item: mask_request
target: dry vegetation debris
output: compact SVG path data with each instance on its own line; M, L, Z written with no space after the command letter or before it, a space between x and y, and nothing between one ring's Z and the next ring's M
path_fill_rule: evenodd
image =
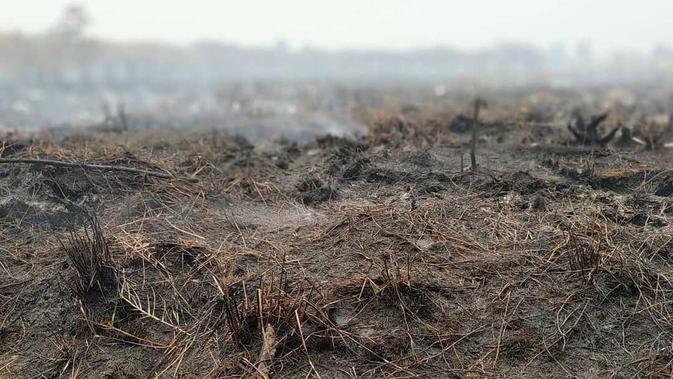
M146 135L131 146L113 139L102 145L97 135L62 141L23 141L4 146L24 146L5 153L18 159L52 159L169 171L171 178L152 177L140 171L106 171L36 165L4 166L0 181L4 199L0 205L0 376L13 377L526 377L550 376L649 377L671 376L673 368L671 301L673 296L672 155L612 148L596 131L600 117L574 132L579 146L566 146L563 127L550 128L557 145L531 144L530 124L493 120L493 114L507 114L493 107L486 110L476 145L479 171L467 173L461 162L472 141L461 125L470 119L425 117L422 111L378 118L369 135L357 140L327 137L301 145L283 141L263 151L242 140L213 133L162 141Z

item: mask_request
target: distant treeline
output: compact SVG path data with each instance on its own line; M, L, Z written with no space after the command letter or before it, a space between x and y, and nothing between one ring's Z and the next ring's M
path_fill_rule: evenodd
M560 48L541 49L525 45L508 44L474 51L440 48L401 52L379 51L349 51L331 52L314 49L291 50L282 45L269 48L245 48L214 42L197 43L186 47L151 43L136 43L120 44L86 38L77 34L54 31L39 35L26 35L19 33L0 33L0 83L6 85L123 87L136 86L203 86L215 83L257 80L310 80L314 79L387 81L412 80L449 80L466 79L503 84L516 83L526 84L556 82L568 83L636 81L673 78L673 49L659 48L646 55L629 54L615 55L607 59L596 59L587 47L570 52Z

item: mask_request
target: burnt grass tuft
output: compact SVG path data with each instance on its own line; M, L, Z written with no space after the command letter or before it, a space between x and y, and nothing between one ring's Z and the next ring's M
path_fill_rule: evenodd
M66 241L62 243L62 249L66 256L70 265L74 270L74 275L67 282L78 299L85 303L95 302L99 299L116 293L118 286L118 280L111 254L109 243L95 215L86 215L87 221L82 232L71 231Z

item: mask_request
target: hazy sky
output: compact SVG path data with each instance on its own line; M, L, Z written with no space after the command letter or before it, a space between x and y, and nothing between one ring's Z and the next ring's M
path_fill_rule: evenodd
M466 48L478 48L501 42L524 42L547 46L561 42L571 49L580 41L589 41L598 52L619 49L646 51L659 43L673 44L673 0L332 0L89 0L77 2L88 8L92 21L90 35L118 40L149 40L185 43L201 39L217 39L245 45L269 45L282 38L295 47L308 45L332 49L347 48L381 48L402 49L442 45ZM64 6L74 2L65 0L0 0L0 29L18 29L28 32L39 32L52 25Z

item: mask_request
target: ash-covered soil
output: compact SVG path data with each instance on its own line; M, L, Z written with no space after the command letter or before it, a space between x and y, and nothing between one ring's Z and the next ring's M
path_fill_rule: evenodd
M414 111L414 115L378 116L366 137L355 139L325 137L301 144L283 141L257 148L238 138L206 133L182 139L150 134L126 136L96 134L55 141L38 139L4 142L3 158L41 158L173 172L168 180L135 173L31 164L0 164L0 377L146 378L151 377L391 377L656 377L673 375L673 153L659 144L630 143L623 130L606 144L579 145L565 126L509 119L491 107L478 135L476 173L469 170L470 119ZM618 123L608 120L602 135Z

